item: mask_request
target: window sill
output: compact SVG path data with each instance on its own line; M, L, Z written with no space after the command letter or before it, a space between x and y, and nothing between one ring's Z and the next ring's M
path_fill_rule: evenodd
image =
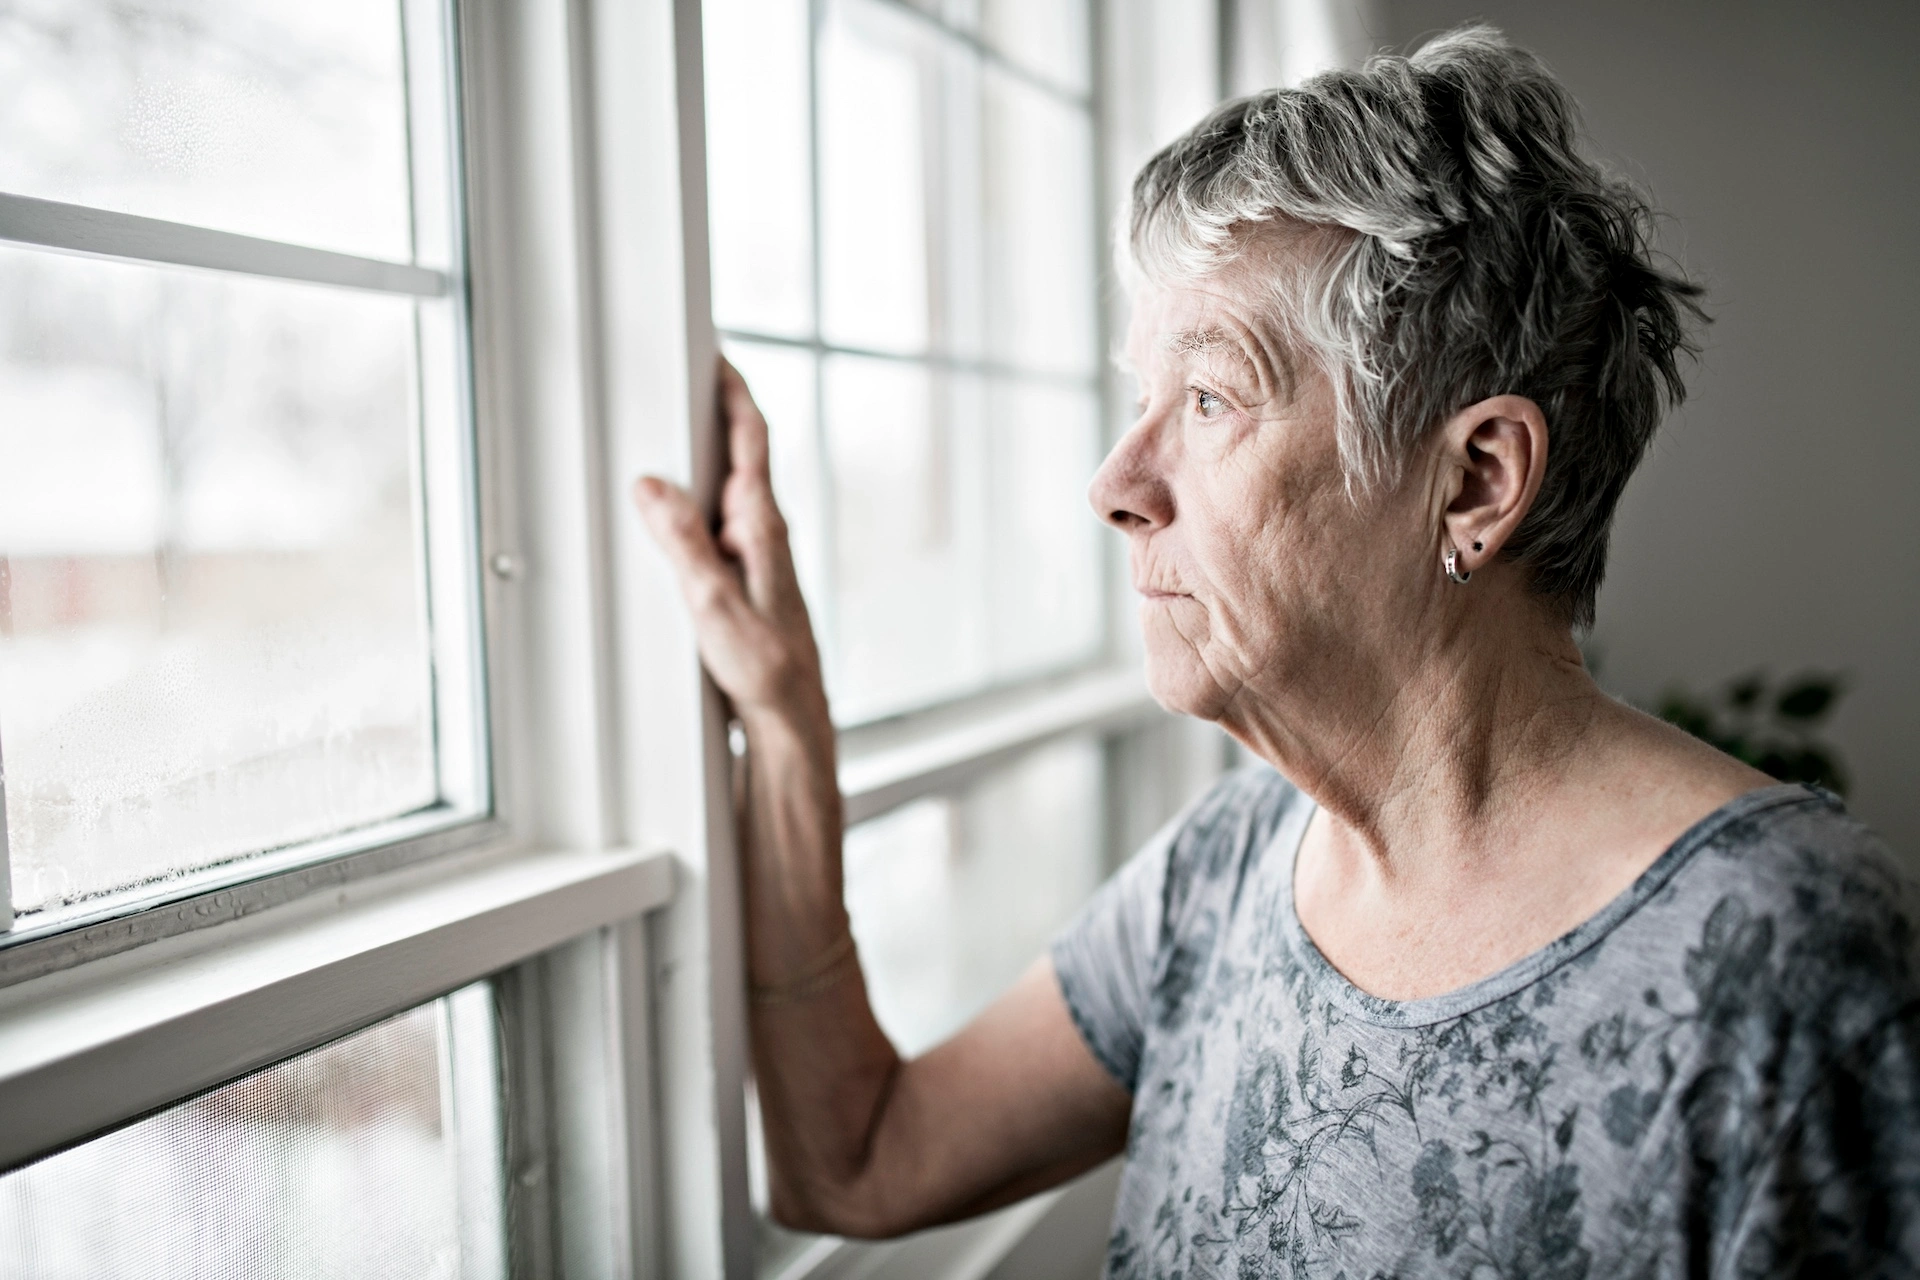
M842 761L839 772L847 825L865 821L923 796L949 791L1036 747L1076 733L1108 733L1128 728L1164 714L1149 695L1141 669L1130 666L1100 668L1051 682L1001 691L942 708L843 731L840 738Z
M496 858L425 878L416 870L378 878L329 894L25 982L0 992L0 1171L379 1020L595 929L655 909L673 897L676 874L670 854L568 853Z

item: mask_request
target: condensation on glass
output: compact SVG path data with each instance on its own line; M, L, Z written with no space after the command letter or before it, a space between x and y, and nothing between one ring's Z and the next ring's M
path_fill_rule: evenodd
M0 18L0 190L391 260L411 258L406 62L401 22L395 0L332 0L320 5L264 0L11 0Z
M477 725L461 290L424 298L137 261L89 258L0 243L0 723L14 908L29 913L365 827L440 804L471 810L483 802ZM449 269L456 254L450 31L442 5L421 0L283 6L255 0L30 0L0 10L0 189Z
M823 643L836 719L860 723L1097 659L1103 646L1100 534L1083 496L1100 454L1097 247L1086 6L1068 0L904 5L873 0L822 0L767 9L748 0L711 0L705 5L715 316L773 427L776 489L790 519L801 578Z
M491 995L483 985L461 991L0 1177L0 1280L165 1280L190 1276L210 1280L491 1280L505 1277L500 1125Z

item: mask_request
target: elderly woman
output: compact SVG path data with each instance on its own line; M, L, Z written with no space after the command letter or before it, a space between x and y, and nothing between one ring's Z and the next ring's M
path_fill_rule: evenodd
M833 729L768 475L764 425L737 376L724 374L734 460L716 542L682 492L643 480L639 503L684 578L707 664L734 704L749 742L746 842L753 1032L776 1216L801 1228L873 1237L976 1214L1127 1154L1108 1258L1112 1276L1911 1274L1920 1264L1920 996L1912 956L1913 895L1897 862L1827 794L1772 780L1603 694L1585 670L1573 635L1592 621L1616 502L1680 383L1696 289L1653 261L1643 201L1576 151L1573 102L1537 60L1482 28L1223 107L1148 163L1135 184L1125 265L1134 309L1125 355L1139 386L1138 418L1092 481L1093 507L1128 540L1153 693L1167 708L1216 722L1266 762L1224 780L1128 864L1016 987L946 1045L902 1062L871 1016L843 911Z

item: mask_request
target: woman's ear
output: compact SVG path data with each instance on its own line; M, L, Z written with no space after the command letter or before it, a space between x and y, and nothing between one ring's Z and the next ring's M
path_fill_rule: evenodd
M1442 495L1449 497L1442 513L1444 551L1457 550L1459 567L1464 573L1480 568L1495 557L1531 509L1544 475L1548 449L1548 427L1537 403L1522 396L1504 395L1484 399L1458 412L1443 425L1441 436L1443 474L1451 476Z

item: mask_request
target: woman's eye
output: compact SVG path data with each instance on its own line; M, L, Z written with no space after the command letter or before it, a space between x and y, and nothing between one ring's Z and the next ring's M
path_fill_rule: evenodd
M1216 394L1201 388L1194 388L1196 410L1202 418L1211 418L1219 416L1228 410L1227 402Z

